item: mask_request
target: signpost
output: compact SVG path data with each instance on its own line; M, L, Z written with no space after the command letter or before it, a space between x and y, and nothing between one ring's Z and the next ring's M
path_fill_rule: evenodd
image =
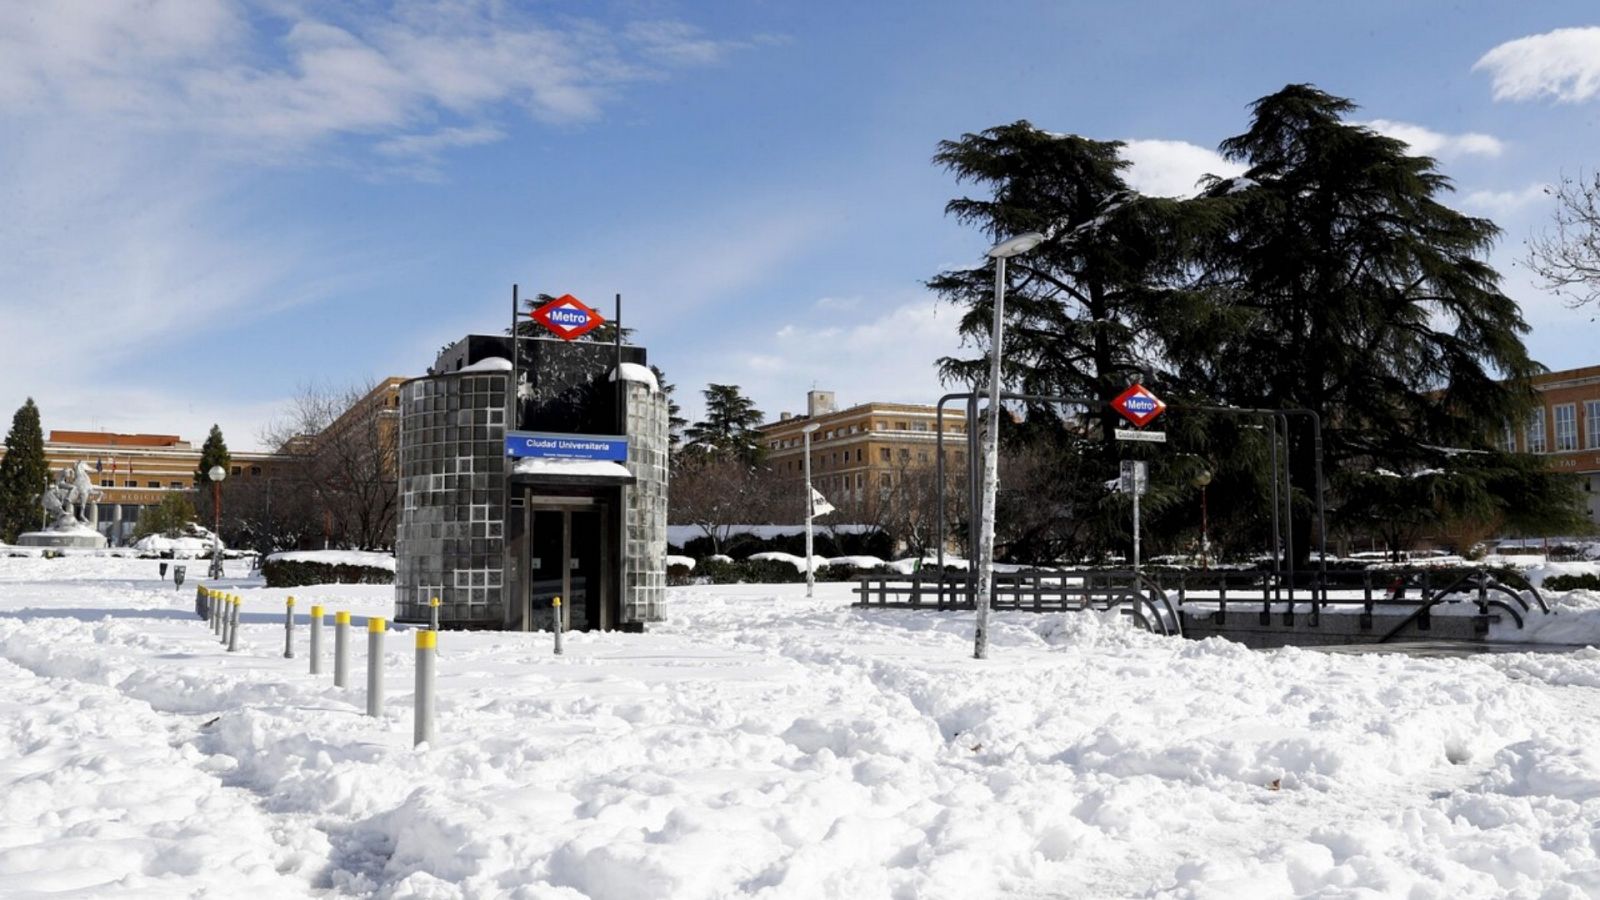
M565 294L533 310L530 316L561 339L569 341L587 334L607 321L600 313L570 294Z
M1135 429L1113 429L1116 440L1164 443L1167 438L1165 432L1144 432L1139 430L1162 414L1167 406L1159 397L1139 383L1131 385L1111 402L1112 408L1133 425ZM1140 498L1145 491L1147 482L1147 464L1140 460L1123 460L1121 466L1121 490L1132 494L1132 565L1136 578L1140 568Z

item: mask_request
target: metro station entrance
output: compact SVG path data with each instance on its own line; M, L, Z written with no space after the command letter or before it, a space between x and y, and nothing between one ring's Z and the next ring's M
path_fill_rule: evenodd
M512 501L512 527L507 546L516 580L508 613L515 618L507 626L517 630L550 630L554 624L554 598L561 597L562 630L604 630L615 628L620 616L620 489L599 487L583 491L585 496L550 496L528 491Z

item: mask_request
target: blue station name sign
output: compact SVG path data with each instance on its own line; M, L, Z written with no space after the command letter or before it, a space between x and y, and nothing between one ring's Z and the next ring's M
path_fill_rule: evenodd
M514 431L507 434L505 440L505 456L516 458L557 458L591 460L627 461L628 439L623 436L571 434L567 433L521 432Z

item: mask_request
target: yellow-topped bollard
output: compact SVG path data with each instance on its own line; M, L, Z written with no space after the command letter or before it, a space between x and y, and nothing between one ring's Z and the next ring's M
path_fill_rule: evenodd
M435 596L430 599L430 629L436 632L439 630L439 622L441 602L439 597Z
M293 648L293 611L295 604L293 595L286 597L285 634L284 657L292 659L294 655Z
M414 700L414 746L426 742L432 742L434 735L434 688L437 632L419 630L416 634L416 668Z
M309 662L309 673L315 675L321 673L321 665L320 661L322 640L324 609L321 605L313 605L310 610Z
M381 716L384 694L384 686L382 677L384 636L386 631L386 620L381 617L369 617L368 622L367 707L367 715L374 717Z
M238 633L240 624L242 607L242 599L236 595L231 598L231 608L230 623L228 629L228 650L232 652L238 649Z
M335 614L335 646L334 679L335 687L347 687L348 671L348 666L350 615L348 611L341 610Z
M559 595L554 597L552 602L553 614L554 655L563 655L564 651L563 644L564 619L562 609L562 600Z

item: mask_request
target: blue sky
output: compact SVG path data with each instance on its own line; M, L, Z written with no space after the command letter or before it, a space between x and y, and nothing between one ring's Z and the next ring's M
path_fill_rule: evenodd
M1204 172L1229 173L1214 147L1245 127L1248 102L1291 82L1308 81L1362 104L1358 117L1436 157L1457 185L1456 208L1496 219L1507 232L1493 258L1533 327L1528 345L1551 368L1600 363L1593 317L1537 289L1517 262L1522 243L1550 214L1540 185L1595 168L1600 87L1600 14L1580 2L1107 3L717 3L301 2L20 0L0 8L0 408L34 395L49 427L176 432L197 440L217 420L235 447L247 448L300 385L421 373L437 348L467 332L503 329L513 281L527 291L570 292L605 310L621 291L626 321L675 384L691 416L707 381L740 383L767 414L800 409L809 387L837 390L840 401L930 400L941 392L931 360L955 350L956 309L937 305L920 284L940 268L977 261L987 241L943 217L943 203L964 190L928 162L939 140L1024 117L1047 129L1129 141L1136 187L1181 194Z

